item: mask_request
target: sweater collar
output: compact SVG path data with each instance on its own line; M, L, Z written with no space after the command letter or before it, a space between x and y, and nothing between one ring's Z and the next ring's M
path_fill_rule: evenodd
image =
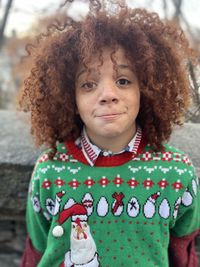
M110 156L117 155L121 154L125 152L129 152L133 154L137 153L141 140L142 136L142 131L140 127L138 127L135 135L134 136L125 148L117 153L113 153L110 151L105 151L101 149L95 145L90 141L85 129L84 127L81 136L75 142L77 146L81 149L89 165L94 166L99 156L104 156L106 157Z

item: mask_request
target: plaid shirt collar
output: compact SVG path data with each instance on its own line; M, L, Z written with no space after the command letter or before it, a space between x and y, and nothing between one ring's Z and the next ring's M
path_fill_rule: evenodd
M75 142L78 147L80 147L86 159L91 166L94 166L96 161L99 156L109 156L119 154L126 152L130 152L134 154L137 153L138 148L141 140L142 135L142 131L140 127L138 127L137 130L136 134L134 136L127 146L121 151L117 153L113 153L110 151L105 151L101 149L95 145L91 143L86 132L85 128L84 127L81 135Z

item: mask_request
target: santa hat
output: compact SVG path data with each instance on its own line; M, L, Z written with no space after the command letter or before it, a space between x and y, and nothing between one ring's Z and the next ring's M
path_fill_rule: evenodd
M59 224L63 224L70 216L71 218L71 220L75 222L78 217L80 220L81 221L87 221L87 211L85 207L81 204L75 204L73 205L67 209L64 210L60 213L59 218L58 220Z
M158 193L152 194L150 198L153 200L155 200L160 196L160 192L156 192Z
M55 237L59 237L63 235L64 233L63 227L60 225L62 224L68 219L71 217L71 219L73 222L77 222L77 221L81 222L83 221L87 221L88 216L87 215L87 211L85 207L81 204L75 203L77 204L74 204L70 207L62 211L59 216L58 221L59 224L61 224L54 227L52 232Z
M65 193L65 191L61 191L56 194L59 199L61 199Z

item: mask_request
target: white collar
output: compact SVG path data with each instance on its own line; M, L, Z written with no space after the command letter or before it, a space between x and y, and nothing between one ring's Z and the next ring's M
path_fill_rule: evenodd
M138 149L141 139L142 135L142 131L140 127L137 127L137 129L136 133L129 143L128 144L123 150L116 153L112 153L111 151L105 151L101 149L95 145L90 141L85 129L84 127L80 137L75 141L76 145L80 147L81 148L84 155L88 162L91 166L94 166L97 159L100 155L106 156L110 156L120 154L126 152L136 153Z

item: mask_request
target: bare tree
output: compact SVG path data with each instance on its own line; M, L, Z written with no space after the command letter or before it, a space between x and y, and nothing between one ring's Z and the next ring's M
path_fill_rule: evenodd
M182 0L172 0L173 4L174 4L175 8L174 18L179 17L182 12L181 13L181 9L183 2Z
M188 62L188 68L190 77L191 85L191 90L193 101L193 107L189 110L187 115L187 119L193 122L200 122L200 87L198 79L199 74L199 70L196 70L194 66L193 66L191 62ZM198 46L200 42L200 38L196 36L194 36L194 33L190 24L187 20L183 11L182 12L183 3L184 5L184 0L171 0L172 5L173 4L174 8L174 12L171 18L176 24L183 24L192 42ZM163 0L163 8L166 19L167 17L167 12L170 1ZM198 56L200 60L200 56L198 55ZM198 36L200 36L199 33Z
M2 22L0 26L0 48L1 50L4 40L4 33L7 21L9 14L13 1L14 0L8 0L7 4L5 8L5 12L3 16Z

